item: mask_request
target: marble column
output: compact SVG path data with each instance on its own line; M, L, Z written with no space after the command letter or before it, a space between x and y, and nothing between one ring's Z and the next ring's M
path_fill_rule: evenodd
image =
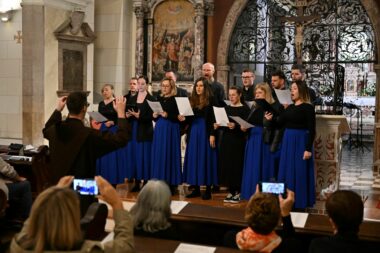
M193 64L194 72L194 78L196 79L200 77L201 77L202 73L201 72L202 65L204 62L204 28L205 30L204 23L204 14L205 16L203 5L198 3L195 7L195 45L194 54L193 58L194 58Z
M134 11L136 16L136 41L135 62L135 69L136 75L142 75L143 73L143 64L144 56L143 52L144 48L144 9L142 6L134 7Z
M44 74L45 70L44 66L45 58L45 53L44 49L45 45L44 15L44 6L40 5L32 5L24 4L22 10L22 29L23 33L22 62L22 98L23 96L22 129L23 143L38 146L43 144L42 130L44 126Z
M231 66L227 65L216 66L217 76L217 80L221 83L223 84L226 94L228 94L228 90L229 86L228 81L228 76L230 71L230 67Z

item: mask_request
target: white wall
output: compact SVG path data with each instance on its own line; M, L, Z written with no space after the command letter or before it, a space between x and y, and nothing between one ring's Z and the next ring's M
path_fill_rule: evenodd
M22 139L22 44L17 44L13 36L17 34L17 31L22 30L22 13L20 9L12 13L12 17L10 21L5 23L0 22L0 138L9 139Z

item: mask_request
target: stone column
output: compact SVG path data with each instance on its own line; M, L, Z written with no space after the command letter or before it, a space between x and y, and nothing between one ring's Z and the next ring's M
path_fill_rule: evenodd
M43 144L43 139L42 130L44 126L44 70L45 54L44 47L45 47L44 14L44 5L32 5L24 4L22 10L22 29L23 33L22 62L22 100L23 98L22 129L23 143L38 146Z
M380 142L380 109L379 111L380 105L380 64L376 64L375 63L374 68L376 75L376 94L375 119L374 140L375 146L374 144L373 156L374 164L373 169L374 171L377 176L380 171L380 148L378 145Z
M135 5L134 10L136 17L136 41L135 62L135 69L136 75L142 75L143 73L143 63L144 57L143 53L144 47L144 10L143 6L136 6Z
M217 78L218 82L222 83L224 87L226 94L228 94L228 91L227 93L229 86L228 77L230 70L230 66L226 65L216 66L217 76Z
M193 58L194 78L196 79L200 77L201 77L202 73L201 72L202 65L204 62L204 28L205 30L204 23L204 14L205 16L203 5L201 4L196 4L195 9L195 46Z

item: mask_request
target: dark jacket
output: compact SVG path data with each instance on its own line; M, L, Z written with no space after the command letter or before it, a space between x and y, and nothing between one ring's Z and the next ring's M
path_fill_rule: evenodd
M135 120L138 122L137 137L137 141L139 142L148 141L152 141L153 137L153 112L150 107L147 101L147 100L151 101L155 101L156 100L153 96L148 93L143 103L139 104L137 104L137 95L131 97L127 104L134 104L140 112L139 120L134 118L129 120Z
M118 118L118 129L116 133L104 132L86 127L80 119L68 118L62 122L62 117L61 112L55 110L45 125L43 132L44 138L49 140L51 163L53 169L52 174L52 183L56 183L63 175L73 175L79 178L91 178L95 176L96 172L96 159L112 151L125 146L131 135L130 128L126 119Z

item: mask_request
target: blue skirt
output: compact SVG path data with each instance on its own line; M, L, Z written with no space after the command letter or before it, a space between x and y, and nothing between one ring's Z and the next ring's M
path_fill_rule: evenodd
M192 122L186 149L184 163L184 181L192 185L206 185L217 184L217 155L216 148L211 148L208 133L207 135L206 123L204 118L197 118Z
M308 140L308 131L303 129L286 129L283 137L280 160L278 180L286 183L287 188L295 192L295 208L304 208L314 206L316 196L315 189L314 160L313 156L307 160L303 160L303 156Z
M120 181L118 175L118 159L119 155L118 150L109 153L97 159L96 164L96 171L97 175L100 175L112 184L116 184L121 182ZM117 126L113 126L109 128L106 127L104 123L102 123L101 126L100 131L104 132L108 131L113 133L117 133L116 132L118 128Z
M137 140L136 145L136 150L135 148L136 154L136 179L141 180L149 180L151 177L151 157L152 151L151 153L152 147L152 142L150 141L138 142Z
M127 145L119 150L120 154L118 170L118 172L121 182L123 182L127 177L129 180L136 177L136 146L137 130L138 124L137 126L137 121L133 120L131 123L132 133L131 138L128 142Z
M181 161L180 138L181 140L180 132L180 128L179 123L171 121L167 119L160 117L156 123L153 139L152 148L151 171L151 178L163 180L172 185L176 185L182 183L181 181L182 177L181 172Z
M246 145L245 152L243 173L241 195L242 199L248 199L255 193L257 184L262 181L268 181L274 177L274 172L273 163L269 161L271 157L270 146L263 142L263 127L254 127L250 129L250 134Z

